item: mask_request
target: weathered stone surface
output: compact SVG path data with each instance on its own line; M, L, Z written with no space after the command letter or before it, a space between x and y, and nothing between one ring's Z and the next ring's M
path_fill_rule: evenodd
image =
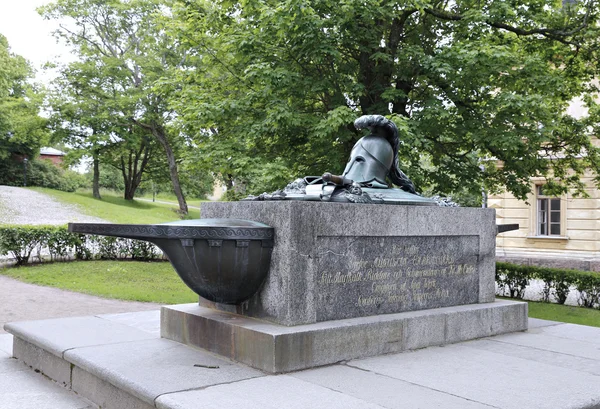
M291 376L353 397L377 404L389 409L428 409L433 408L456 409L491 409L490 406L406 382L386 376L379 375L373 372L361 370L342 365L338 365L293 373ZM372 387L377 384L377 388Z
M318 250L317 293L317 321L323 321L372 315L443 307L476 303L479 298L479 278L477 267L479 245L477 236L440 236L428 237L418 236L396 237L328 237L317 237L316 243Z
M152 339L83 348L76 348L65 352L64 358L86 372L111 384L133 396L149 404L153 404L155 398L161 394L231 382L264 375L259 371L230 362L205 351L193 349L172 341L161 339ZM77 376L74 372L74 383Z
M429 348L411 353L407 353L348 362L349 366L372 372L471 400L496 408L509 409L535 408L540 409L570 408L593 409L600 408L600 395L598 388L600 377L584 372L472 347L467 344L459 344L438 348Z
M600 357L596 348L595 355L589 355L585 356L589 349L582 354L577 353L576 347L570 351L569 344L571 341L559 348L551 350L544 346L543 343L530 342L525 343L521 341L507 342L500 337L495 337L470 342L466 344L469 347L509 356L526 359L561 368L565 368L581 372L586 372L593 375L600 376ZM556 352L557 349L562 352Z
M5 409L94 409L93 405L69 391L58 386L53 382L42 375L34 372L23 364L14 360L9 360L23 369L4 373L0 373L0 408Z
M161 337L208 350L270 373L282 373L325 365L346 360L399 352L405 350L450 343L513 331L525 330L527 326L527 304L522 302L498 301L494 303L465 305L392 314L385 314L315 323L289 327L251 318L242 317L191 304L163 307L161 314Z
M23 362L27 365L38 370L43 374L54 380L63 386L70 387L71 379L71 368L70 364L54 354L49 352L44 349L34 345L16 336L14 340L13 352L15 357Z
M177 393L165 395L158 398L156 403L157 409L197 409L200 401L203 409L215 409L232 408L241 409L274 408L349 409L384 409L384 407L357 398L333 391L327 388L285 375L281 375L248 380L231 384L217 386L202 390Z
M85 397L103 409L153 409L155 406L141 400L125 391L98 377L78 367L74 367L73 374L72 390L81 396Z
M160 336L160 309L151 311L131 312L112 314L106 314L98 315L97 317L110 321L126 325L149 333L158 337Z
M10 355L8 356L12 356L13 340L12 342L13 336L9 334L0 334L0 353L4 353Z
M463 208L445 208L421 206L363 205L335 203L281 201L269 202L202 203L202 218L237 218L259 221L275 228L275 240L269 276L261 290L248 301L236 306L217 304L201 299L200 305L263 319L287 326L313 323L331 319L364 316L370 314L399 312L414 308L428 308L477 302L485 303L494 301L494 274L495 222L493 209ZM347 294L340 286L320 285L324 273L340 273L346 275L357 272L351 267L360 267L360 273L366 277L368 272L367 264L379 259L403 259L402 255L393 255L394 246L399 249L428 252L438 255L433 264L412 254L406 261L408 269L385 267L381 271L402 274L402 271L418 271L421 262L424 270L435 270L429 280L424 277L418 280L410 279L406 285L430 285L426 290L402 287L402 282L388 282L388 286L375 289L385 293L385 303L379 303L372 283L364 282ZM354 242L365 244L367 253L360 253L358 244L347 252L343 245ZM323 253L323 245L335 252L349 257ZM448 277L450 269L462 270L463 274L455 274L455 278ZM368 305L358 306L358 297L362 297ZM445 298L448 285L453 286ZM464 291L459 289L462 284L467 287ZM454 250L462 254L449 253Z
M73 317L71 318L63 318L33 321L28 321L9 323L4 326L5 330L14 335L57 356L61 358L64 351L72 348L121 342L156 338L156 335L125 325L96 317Z

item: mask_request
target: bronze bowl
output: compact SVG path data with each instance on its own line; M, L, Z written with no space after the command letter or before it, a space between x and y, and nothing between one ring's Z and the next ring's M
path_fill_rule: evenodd
M77 233L111 236L148 241L158 246L166 255L178 274L185 284L201 297L214 302L228 304L238 304L248 299L258 291L268 274L273 246L274 231L272 227L254 221L235 219L198 219L151 225L80 223L69 223L69 232Z

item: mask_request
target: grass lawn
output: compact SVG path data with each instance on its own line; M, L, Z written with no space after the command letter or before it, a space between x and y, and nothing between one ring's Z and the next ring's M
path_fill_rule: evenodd
M538 302L528 301L529 309L529 317L563 322L591 326L600 327L600 310L580 307Z
M576 306L571 306L523 300L528 303L528 317L533 318L555 321L591 326L600 327L600 310L580 307ZM516 300L506 297L496 297L498 298L508 300Z
M183 283L169 262L102 261L77 261L73 262L52 263L10 268L0 268L0 274L33 284L48 286L114 299L172 304L197 302L198 296Z
M113 193L102 192L102 200L95 199L91 192L79 192L71 193L45 188L33 187L29 189L51 196L62 203L76 205L82 213L92 216L98 217L115 223L148 224L154 224L178 220L181 217L175 212L177 205L168 205L143 201L128 201ZM199 211L196 209L191 209L188 218L199 218Z
M160 193L156 195L156 200L164 202L168 202L172 203L178 207L178 202L176 197L174 194ZM192 199L188 199L186 196L186 201L189 206L199 207L201 202L205 202L208 200ZM141 196L140 197L147 200L152 200L152 193L148 193Z

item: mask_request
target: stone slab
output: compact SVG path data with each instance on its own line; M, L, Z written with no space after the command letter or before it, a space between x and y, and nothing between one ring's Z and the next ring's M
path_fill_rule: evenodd
M479 252L479 236L407 236L403 237L319 236L316 241L318 253L316 321L323 321L443 307L476 303L479 299L479 274L477 268Z
M137 329L147 332L157 337L160 337L160 309L150 311L132 312L113 314L107 314L97 315L97 317L110 321L118 323Z
M584 357L577 355L560 352L556 352L545 349L540 349L533 347L520 345L516 343L499 342L493 338L483 340L471 341L467 345L471 347L509 356L526 359L562 368L566 368L578 371L600 376L600 356L597 349L595 357Z
M86 372L151 405L159 395L190 389L200 388L223 383L228 383L264 375L259 371L233 363L205 351L196 350L166 339L152 339L73 349L65 352L64 359ZM77 378L79 372L73 372L73 383L79 382Z
M12 352L13 336L9 334L0 334L0 354L7 354L12 357Z
M30 367L34 368L46 376L63 386L71 387L71 373L72 369L70 363L62 359L62 356L54 354L23 339L16 337L14 340L14 356Z
M515 331L521 331L527 329L527 303L500 300L489 304L476 304L330 321L291 327L274 324L268 322L217 311L192 304L163 307L161 311L161 336L181 343L208 350L234 360L270 373L282 373L331 364L346 360L392 353L435 345L439 345Z
M69 349L80 347L156 338L156 335L125 325L96 317L83 317L63 318L33 321L16 322L5 324L4 329L10 333L57 356L62 357L63 352Z
M539 328L548 326L559 325L563 324L563 323L555 321L546 320L533 318L529 318L529 329Z
M6 359L11 365L15 364L19 367L11 371L4 372L0 371L0 408L7 409L91 409L95 407L91 403L67 390L58 386L53 382L40 374L36 373L22 363L12 359ZM0 363L6 360L0 359Z
M583 372L512 356L471 347L467 344L460 344L425 349L414 352L348 362L349 366L458 396L497 408L508 409L534 408L539 409L600 408L600 377Z
M519 345L546 351L598 360L597 364L600 370L600 357L597 355L600 350L600 343L595 343L583 341L576 339L571 339L554 336L544 331L538 333L532 331L526 334L512 334L493 338L497 342L501 342L513 345Z
M105 381L78 367L74 367L73 376L72 390L81 396L85 397L96 404L100 409L152 409L156 407L133 396L127 392Z
M297 372L291 375L296 378L369 402L374 403L388 409L428 409L433 408L456 409L491 409L489 405L473 401L457 396L410 383L372 372L365 371L343 365L339 365ZM372 387L377 384L377 388Z
M159 397L156 402L157 409L197 409L202 401L202 409L213 409L234 408L238 409L279 408L300 409L304 408L319 409L384 409L384 407L370 402L334 391L328 388L285 375L279 375L237 382L232 384L220 385L198 391L192 391L166 395Z
M289 326L308 324L334 319L350 318L381 313L394 313L420 308L424 309L468 303L486 303L494 301L495 220L494 209L462 208L445 208L422 206L361 205L338 203L281 201L274 202L202 203L202 218L237 218L259 221L275 228L275 241L269 274L261 290L246 302L236 306L213 303L200 298L200 305ZM387 273L393 278L383 281L371 278ZM437 257L427 257L428 251Z
M581 341L598 345L600 342L600 338L598 335L597 329L594 327L572 324L563 324L555 326L551 326L541 329L541 333L554 336L555 337Z
M496 341L494 337L459 344L427 348L374 358L370 358L278 376L264 376L210 385L201 382L185 391L179 390L159 395L153 402L162 409L222 408L226 407L294 409L307 408L389 408L452 407L509 409L535 408L600 409L600 393L598 377L589 366L575 364L600 361L600 348L596 359L566 354L542 350L535 347ZM176 350L173 359L168 358L173 348L165 347L149 348L143 345L153 340L123 342L128 348L120 352L110 349L89 359L90 367L73 365L73 387L81 396L92 397L107 409L149 409L151 398L165 390L159 382L158 368L163 368L163 381L189 377L189 364L196 361L193 357ZM569 331L579 338L600 339L600 329L567 324L559 324L551 327L536 328L530 333L541 336L546 329L566 325L569 330L554 328L558 335L567 337ZM0 404L0 408L81 408L86 406L52 405L53 396L40 394L43 399L31 394L31 398L22 398L20 407ZM148 393L143 400L133 395L131 390L121 388L126 384L139 386L138 392ZM21 392L19 384L13 387L16 393L26 395L32 391L26 386ZM71 352L103 348L95 346L75 349L66 353L66 358ZM231 366L243 371L249 368L229 362ZM200 351L179 344L192 354ZM0 390L5 383L4 374L0 374ZM143 380L144 374L151 367L148 377L156 380ZM409 313L424 315L423 310ZM115 348L120 344L113 344L106 347ZM530 334L526 331L515 336ZM290 332L294 328L282 327ZM42 375L33 374L46 381ZM176 365L167 365L172 360ZM36 403L28 406L29 401Z

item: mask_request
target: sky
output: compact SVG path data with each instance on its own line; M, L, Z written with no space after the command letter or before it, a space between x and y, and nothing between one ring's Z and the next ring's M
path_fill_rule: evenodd
M36 11L37 7L50 3L52 0L0 0L0 33L6 37L13 53L20 55L27 59L36 70L36 80L43 82L49 81L52 75L41 71L42 65L49 61L56 62L68 62L74 60L65 44L58 44L52 33L58 26L58 22L44 20Z

